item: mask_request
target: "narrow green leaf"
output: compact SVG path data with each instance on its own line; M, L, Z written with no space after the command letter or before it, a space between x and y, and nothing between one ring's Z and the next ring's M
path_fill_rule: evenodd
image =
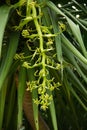
M70 68L67 68L67 71L69 75L68 76L70 77L70 81L73 81L71 83L76 87L79 92L80 90L80 92L87 100L87 91L83 85L78 78L73 72ZM78 86L79 86L79 87L78 88Z
M68 46L68 48L78 59L79 57L79 61L80 60L85 64L87 64L87 59L77 50L67 38L62 34L62 38L61 36L62 40L63 44L64 43L67 48Z
M73 118L77 128L79 128L78 118L77 115L74 104L73 103L73 102L70 90L71 87L69 82L67 78L66 71L64 74L64 87L63 88L65 92L66 93L65 98L67 97L67 99L66 99L69 104L69 106L72 111Z
M22 125L23 113L23 99L26 86L26 69L25 68L21 66L20 69L19 73L18 86L18 129L20 129Z
M38 114L38 105L34 103L33 99L38 99L38 94L36 89L32 91L32 96L33 110L34 118L36 129L37 130L39 129ZM29 81L35 81L34 72L35 74L34 69L28 69L28 75Z
M50 105L49 105L51 116L52 121L54 130L58 130L57 122L56 113L55 109L54 100L52 100ZM49 94L52 95L52 93L48 91Z
M76 93L73 88L70 88L70 90L72 93L76 98L84 109L87 111L87 107L79 97Z
M34 117L36 129L37 130L39 129L38 116L38 105L33 102L33 107ZM35 89L32 93L32 99L38 99L37 89L36 91Z
M56 20L56 14L55 13L51 11L50 15L52 23L53 31L54 29L54 34L60 33L55 37L56 48L58 61L61 63L62 63L62 51L61 42L61 38L60 29L58 27Z
M47 6L54 10L57 14L59 14L63 16L65 16L65 14L59 9L57 7L53 2L49 1L45 4L47 4Z
M54 33L55 34L60 33L56 36L55 37L55 42L56 46L57 58L61 65L61 80L63 80L63 69L62 65L63 61L62 52L62 48L61 37L60 30L58 26L56 21L56 17L57 15L52 11L51 10L50 16L51 20Z
M74 64L73 68L74 66L76 70L79 75L82 76L82 77L87 84L87 77L83 72L79 66L76 59L75 58L72 52L67 48L63 45L63 50L66 55L66 56L69 60L71 64L72 63L73 66ZM86 71L86 68L85 69Z
M17 70L18 66L22 63L18 60L15 61L15 59L11 65L10 70L8 74L9 75L13 74L16 70Z
M2 60L3 67L0 67L0 72L1 70L0 77L0 90L6 77L8 73L13 60L13 58L15 54L17 48L19 37L19 33L17 32L12 32L10 36L9 46L8 49L6 57L4 61L4 64ZM2 65L1 64L1 66L2 66Z
M68 17L68 18L70 17L75 21L84 29L87 31L87 28L81 22L68 11L63 8L62 8L63 11L62 11L53 2L50 1L47 2L47 6L49 7L53 10L58 14L59 14L65 17L66 18ZM68 14L66 15L66 14ZM67 15L69 15L67 16ZM69 16L69 17L68 16Z
M68 11L63 8L64 9L62 9L65 14L68 14L64 17L68 17L69 18L70 17L79 25L85 30L87 31L87 28L74 16Z
M79 25L77 25L71 20L67 17L66 18L67 20L71 29L73 34L77 40L80 45L82 51L85 57L87 58L87 52L85 47L83 41L80 30Z
M79 19L80 22L86 26L87 26L87 20Z
M3 37L5 30L5 29L8 19L10 11L12 8L9 6L3 5L5 6L1 6L0 9L0 57L1 59L1 55L2 45Z
M78 1L72 0L76 5L82 9L82 11L84 11L87 15L87 11L85 7L84 9L84 6L77 2Z
M0 130L2 130L3 119L4 115L5 101L6 97L6 93L7 87L8 79L6 79L0 92Z
M58 130L57 120L56 115L55 106L53 98L49 106L51 117L52 122L54 130ZM52 91L48 90L47 91L48 94L53 96L53 95ZM46 77L49 79L50 79L50 74Z
M8 98L9 102L8 102L8 108L6 113L6 130L10 124L11 118L13 116L13 113L12 112L13 112L13 109L15 104L15 96L16 96L16 86L15 86L15 81L14 80L12 85L11 90L10 90L11 92L9 92L10 93L9 98ZM10 100L9 99L10 99Z

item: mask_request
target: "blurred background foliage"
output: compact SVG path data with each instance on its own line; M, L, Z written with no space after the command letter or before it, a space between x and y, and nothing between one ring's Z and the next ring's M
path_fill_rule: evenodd
M33 98L38 97L39 95L36 90L32 93L26 90L26 81L33 81L38 78L34 76L36 69L30 69L32 68L27 69L22 66L23 62L27 61L24 57L34 54L32 50L30 54L29 48L26 46L27 40L30 38L22 36L22 31L27 28L32 27L34 34L39 32L35 30L36 25L30 21L27 26L26 21L22 29L16 29L20 24L22 20L23 23L23 18L25 18L26 10L26 4L21 4L15 5L15 4L20 1L16 0L5 0L0 2L0 17L1 21L0 30L0 47L1 51L0 68L0 129L3 130L38 130L38 123L41 130L82 130L86 130L87 126L87 43L87 17L86 19L87 13L87 9L86 0L79 0L75 1L75 0L70 1L66 0L57 0L45 1L45 7L42 6L38 12L38 7L36 7L38 14L41 10L43 13L43 17L41 17L41 21L37 20L44 26L48 29L51 25L53 27L47 32L51 32L51 34L59 34L53 38L55 45L49 46L55 48L55 50L46 53L51 59L52 63L58 63L62 67L57 70L49 68L49 75L46 79L52 79L54 76L54 81L62 84L56 87L59 87L52 92L53 100L47 110L43 111L40 107L33 103ZM38 44L39 40L38 41L37 36L35 41L30 41L30 48L34 50L34 49L38 48ZM44 39L44 46L46 49L47 36ZM38 55L36 56L34 52L35 58L33 61L34 63L37 61ZM56 50L57 57L54 58L52 62L52 58L55 53ZM20 57L15 61L15 55ZM37 1L40 5L42 1L38 0ZM41 69L38 65L37 69L39 70ZM29 56L28 61L30 61L30 57ZM32 0L28 1L32 3ZM38 115L40 116L38 120ZM29 12L32 14L32 11ZM10 6L14 5L16 6ZM39 109L39 115L38 113Z

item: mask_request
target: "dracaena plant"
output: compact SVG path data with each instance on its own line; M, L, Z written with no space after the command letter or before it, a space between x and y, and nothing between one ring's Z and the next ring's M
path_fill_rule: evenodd
M48 0L38 0L36 1L32 0L28 0L12 1L6 0L4 5L0 7L0 16L1 22L0 27L1 31L0 36L0 95L0 129L10 130L11 129L17 129L19 130L24 129L28 129L39 130L47 130L51 129L58 130L68 129L77 130L86 130L86 121L87 113L86 115L87 107L87 91L86 86L87 80L86 75L87 63L86 48L85 39L87 30L85 18L84 19L86 12L86 8L85 8L77 2L73 0L71 3L65 5L60 8L58 7L52 2ZM71 9L73 5L77 7L77 10ZM76 18L76 14L78 14L79 12L80 18ZM13 117L13 112L15 113ZM10 125L12 122L12 126ZM30 128L29 123L31 126ZM81 33L84 32L84 34Z
M48 27L44 25L42 25L41 20L42 22L43 15L41 11L44 5L39 4L36 2L30 1L32 2L27 3L28 11L27 9L25 18L22 19L18 27L15 28L17 29L21 29L22 27L22 35L26 40L26 44L30 52L31 52L29 56L24 56L20 54L16 54L15 59L17 59L21 57L21 60L25 59L27 60L23 61L23 65L22 66L28 69L36 68L34 75L36 78L36 80L30 81L27 82L28 89L27 90L33 91L33 89L37 89L39 96L37 99L33 99L36 104L38 105L40 104L42 109L45 110L47 109L50 102L52 99L52 95L50 95L49 96L48 91L52 91L60 86L60 84L61 83L53 81L56 79L53 77L49 78L49 70L50 68L54 70L56 70L60 69L60 64L54 59L56 59L55 46L53 46L54 42L54 37L59 34L52 34L52 27ZM33 26L35 27L30 26L31 22L33 22ZM29 61L28 63L27 59L28 57L31 57L28 59ZM26 21L25 23L26 19L27 20L27 24L26 25Z

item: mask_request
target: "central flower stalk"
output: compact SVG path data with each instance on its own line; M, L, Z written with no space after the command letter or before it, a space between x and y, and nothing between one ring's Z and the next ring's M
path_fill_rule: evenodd
M40 46L39 44L42 58L42 65L43 75L42 73L43 82L42 83L44 92L45 92L45 88L46 84L45 85L46 77L46 70L45 61L46 59L44 49L44 44L43 46L44 43L43 36L42 32L41 27L38 21L37 16L36 8L34 4L32 4L32 9L33 17L36 29L38 34L39 40Z

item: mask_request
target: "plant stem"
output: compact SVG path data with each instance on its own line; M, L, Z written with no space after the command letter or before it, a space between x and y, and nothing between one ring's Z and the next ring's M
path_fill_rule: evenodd
M26 17L29 16L30 16L30 12L31 10L30 6L29 6L32 1L33 0L27 0L27 4L26 13Z
M45 85L45 82L44 82L46 79L46 74L44 73L46 73L45 60L46 59L44 51L43 42L43 38L41 28L38 22L37 17L36 9L34 4L32 4L32 8L34 21L36 28L36 29L38 33L40 44L40 48L42 56L42 62L43 76L43 85Z

